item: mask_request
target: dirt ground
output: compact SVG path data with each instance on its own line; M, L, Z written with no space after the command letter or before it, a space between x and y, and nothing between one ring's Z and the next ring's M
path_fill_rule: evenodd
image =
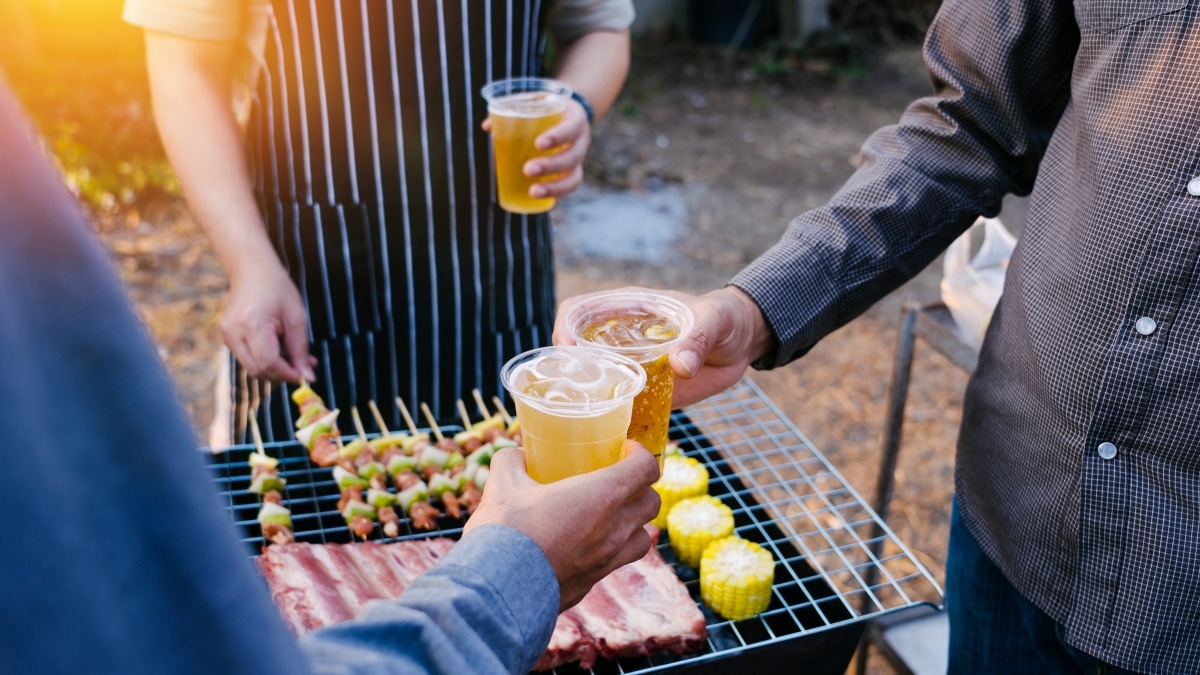
M851 173L860 144L873 129L896 120L907 101L931 91L915 46L891 51L865 62L848 65L817 59L780 61L678 44L636 47L633 73L622 99L598 126L587 168L591 188L651 191L666 185L681 190L686 204L686 232L671 243L665 263L652 265L585 255L563 247L558 254L560 298L580 292L632 284L700 292L723 285L734 273L776 241L792 217L827 200ZM887 396L901 307L905 301L931 301L938 298L940 261L786 368L751 375L791 420L867 499L874 495ZM157 341L202 439L213 410L214 356L220 344L216 321L226 283L218 264L181 203L162 202L100 221L98 226ZM953 453L967 375L926 345L918 344L890 524L940 581L943 576L953 474ZM1002 216L1018 230L1024 219L1021 204L1015 201ZM873 658L871 672L891 672Z

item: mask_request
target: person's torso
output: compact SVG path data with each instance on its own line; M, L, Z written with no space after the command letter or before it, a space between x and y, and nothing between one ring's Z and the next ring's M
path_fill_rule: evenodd
M488 112L479 89L493 79L541 75L545 17L552 2L535 0L420 0L402 1L272 0L266 18L266 36L247 131L256 190L271 239L306 302L313 345L336 381L328 394L351 400L386 390L430 403L439 414L453 411L452 396L479 385L495 395L495 372L508 356L548 341L555 303L549 217L510 214L497 207L489 137L480 127Z
M1077 0L1074 4L1082 35L1070 85L1071 98L1040 165L1029 214L968 396L959 453L959 487L987 551L1023 591L1066 625L1071 642L1110 661L1175 672L1200 668L1200 590L1200 330L1200 289L1194 281L1200 249L1200 180L1200 87L1200 4L1196 0L1136 1Z

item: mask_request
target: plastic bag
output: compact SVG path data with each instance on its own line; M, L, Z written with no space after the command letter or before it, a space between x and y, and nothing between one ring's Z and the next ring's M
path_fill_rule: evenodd
M944 256L944 275L941 284L941 293L944 304L949 308L964 341L978 350L981 346L986 329L1002 292L1008 262L1017 241L999 220L980 217L970 228L951 244ZM983 231L983 243L973 259L970 253L973 233Z

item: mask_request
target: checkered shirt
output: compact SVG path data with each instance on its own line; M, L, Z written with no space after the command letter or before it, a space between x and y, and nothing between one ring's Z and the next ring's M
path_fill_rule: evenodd
M968 387L957 458L957 492L967 523L989 556L1022 593L1065 627L1068 642L1110 664L1140 672L1200 673L1200 291L1197 284L1200 225L1200 0L946 0L926 39L925 58L936 94L911 104L897 125L879 130L864 144L861 167L829 204L795 219L783 239L731 282L755 298L778 337L779 349L755 365L768 368L786 363L925 267L980 215L995 215L1005 193L1032 194L1029 219L1009 267L1003 296L988 331L977 370Z

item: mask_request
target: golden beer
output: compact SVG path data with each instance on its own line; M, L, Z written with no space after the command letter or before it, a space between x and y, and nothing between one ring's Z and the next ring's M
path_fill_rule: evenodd
M579 347L548 347L524 353L509 361L502 370L501 379L516 401L517 415L521 425L527 471L535 481L547 483L614 464L621 458L626 433L631 417L633 399L645 384L645 375L637 364L621 356Z
M537 78L519 78L492 83L484 87L483 94L488 101L499 205L507 211L526 214L542 213L552 208L556 201L554 197L534 198L529 195L530 187L538 182L553 180L554 176L543 176L536 180L525 176L524 166L530 159L552 155L557 149L537 150L534 141L541 134L561 122L571 92L568 87L552 80Z
M690 310L680 302L661 296L639 292L602 294L585 300L575 307L567 317L567 325L578 342L616 352L633 359L641 365L647 376L646 386L635 399L627 435L647 448L658 460L661 468L668 437L675 374L668 361L668 350L690 330L693 320Z
M516 398L517 415L521 422L523 446L526 456L526 468L532 478L541 483L548 483L611 465L620 460L630 416L629 406L615 408L609 412L589 418L559 417ZM578 442L582 437L590 440Z

